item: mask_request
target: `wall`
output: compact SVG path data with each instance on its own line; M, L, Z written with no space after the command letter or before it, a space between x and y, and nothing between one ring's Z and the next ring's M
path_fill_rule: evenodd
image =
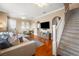
M16 30L19 34L20 33L24 30L22 30L22 25L21 27L22 22L24 22L26 27L29 26L28 27L30 28L28 29L24 28L26 29L23 31L27 31L30 30L31 26L30 21L24 20L17 20L16 23L17 23L16 26ZM26 24L28 23L29 25Z
M24 22L26 26L26 23L29 23L29 28L30 28L31 24L30 20L26 19L28 20L24 20L17 18L9 17L11 18L7 20L11 20L11 19L16 21L16 30L15 28L17 34L18 33L22 33L22 27L21 29L22 25L21 27L22 23L23 22ZM9 28L10 28L10 27L9 26ZM26 28L26 30L27 30L27 29ZM11 30L10 29L10 31L11 31ZM30 30L30 29L29 29L29 30Z
M0 31L7 31L7 14L3 12L0 12Z
M55 16L60 16L62 20L63 18L64 20L64 9L62 8L54 12L52 12L49 14L38 18L34 20L36 24L39 20L41 22L39 23L49 21L50 23L50 29L46 30L49 31L51 34L52 32L52 21Z
M70 3L69 6L70 11L71 10L77 8L79 8L79 3Z
M36 22L32 22L31 25L31 30L35 31L34 32L34 35L37 35L37 23Z

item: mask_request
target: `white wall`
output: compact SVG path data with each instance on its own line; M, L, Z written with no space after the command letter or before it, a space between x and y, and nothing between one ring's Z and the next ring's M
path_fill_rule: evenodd
M69 5L69 9L71 10L77 8L79 8L79 3L72 3L70 4Z
M37 35L37 23L33 22L32 21L30 30L33 30L34 31L34 35Z
M64 8L61 8L57 10L53 12L53 11L48 14L44 16L42 16L34 20L37 24L38 21L42 22L46 22L49 21L50 23L50 29L47 29L47 32L48 30L51 34L52 32L52 21L55 16L58 16L62 18L64 17ZM41 28L41 30L42 30L42 29Z

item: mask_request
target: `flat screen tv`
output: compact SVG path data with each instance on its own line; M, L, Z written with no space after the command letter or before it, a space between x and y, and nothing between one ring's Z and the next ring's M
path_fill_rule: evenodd
M49 22L42 22L41 24L40 22L40 27L43 29L49 29L50 27Z

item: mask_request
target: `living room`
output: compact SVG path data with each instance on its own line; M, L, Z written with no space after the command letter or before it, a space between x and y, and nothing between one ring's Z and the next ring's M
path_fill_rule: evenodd
M64 4L62 3L54 3L40 4L40 3L38 4L34 3L36 4L32 3L17 3L19 4L14 3L8 4L10 3L1 3L0 6L1 6L0 11L0 48L1 46L0 51L0 55L15 55L15 56L19 55L32 56L32 55L37 56L50 56L54 55L52 51L52 38L53 40L52 36L53 32L52 34L52 22L54 17L59 16L62 18L60 19L64 19ZM58 37L58 41L60 38L61 37ZM62 33L58 34L61 35L61 34ZM55 7L53 6L56 5ZM24 52L26 53L23 53Z
M34 59L32 58L37 59L72 59L78 58L79 59L79 27L79 1L77 0L0 0L0 58L3 59L25 59L23 58Z

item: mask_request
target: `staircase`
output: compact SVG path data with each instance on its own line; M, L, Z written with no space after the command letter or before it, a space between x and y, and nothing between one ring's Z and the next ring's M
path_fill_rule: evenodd
M65 19L67 20L65 25L64 30L62 34L59 46L58 50L58 54L62 56L79 56L79 9L74 9L68 12L72 13L71 14L69 18L69 20Z

